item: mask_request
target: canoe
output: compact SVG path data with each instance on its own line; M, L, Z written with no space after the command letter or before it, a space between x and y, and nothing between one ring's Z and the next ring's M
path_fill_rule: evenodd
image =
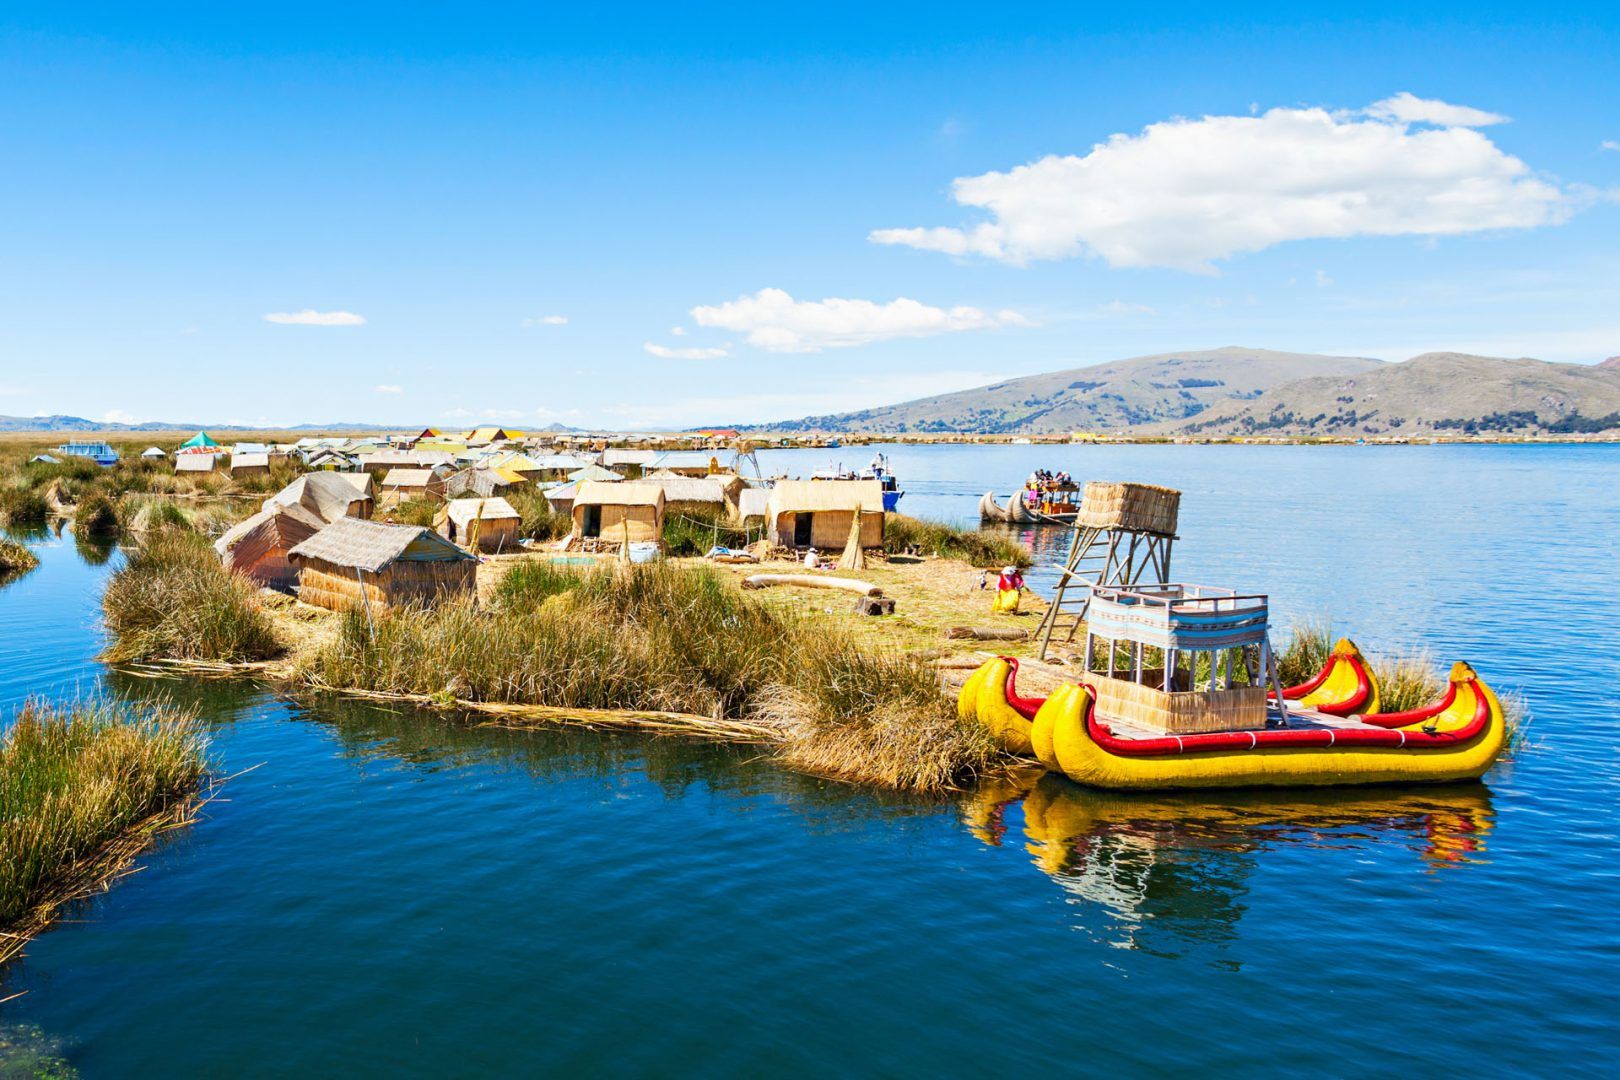
M1016 660L995 657L975 672L959 697L959 713L984 723L999 746L1011 753L1034 756L1049 768L1085 785L1107 789L1189 789L1264 786L1329 786L1380 783L1443 782L1479 779L1495 762L1506 742L1506 720L1498 697L1466 663L1455 664L1442 699L1420 710L1340 717L1314 710L1289 711L1286 727L1184 735L1131 735L1096 715L1094 689L1083 684L1066 684L1046 699L1022 698L1016 691Z
M1377 712L1380 704L1379 687L1370 666L1353 642L1342 637L1335 645L1320 671L1310 680L1305 683L1283 689L1283 697L1301 707L1336 716L1347 716L1357 713Z

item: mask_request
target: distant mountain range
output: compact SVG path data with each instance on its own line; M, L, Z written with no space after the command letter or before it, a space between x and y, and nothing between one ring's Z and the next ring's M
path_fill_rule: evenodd
M261 427L234 425L167 422L146 422L135 424L100 421L76 416L60 415L25 417L0 415L0 432L137 432L160 431L194 431L204 429L212 431L242 431L267 430ZM350 424L302 424L268 430L311 431L396 431L401 427L371 424L354 423Z
M1163 354L1020 378L973 389L863 411L757 426L755 430L798 432L1049 434L1090 431L1203 436L1252 435L1502 434L1579 433L1620 430L1620 356L1591 366L1431 352L1397 364L1366 358L1282 352L1235 347Z

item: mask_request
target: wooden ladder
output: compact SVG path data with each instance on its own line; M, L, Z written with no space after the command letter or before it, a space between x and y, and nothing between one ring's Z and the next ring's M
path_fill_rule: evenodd
M1062 570L1052 600L1037 631L1040 659L1046 659L1052 642L1072 643L1084 623L1094 586L1168 582L1174 536L1113 528L1076 526L1069 553Z

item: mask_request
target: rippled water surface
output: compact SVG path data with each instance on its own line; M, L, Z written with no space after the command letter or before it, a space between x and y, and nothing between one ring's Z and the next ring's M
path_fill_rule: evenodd
M88 1075L345 1073L576 1070L737 1075L831 1070L884 1075L1032 1070L1390 1075L1608 1073L1619 1050L1619 811L1620 448L927 447L890 449L910 513L967 521L987 488L1004 495L1038 464L1091 478L1163 483L1184 490L1175 577L1270 592L1281 619L1324 614L1370 649L1426 647L1439 659L1468 658L1498 687L1529 699L1534 746L1475 786L1144 798L1092 793L1053 778L937 803L863 791L785 773L745 752L649 738L455 727L436 716L320 700L289 702L246 684L135 680L99 668L96 611L108 554L44 533L39 571L0 589L0 706L96 687L196 701L213 729L221 772L240 772L201 824L167 841L136 874L40 939L1 978L0 1043L46 1048ZM767 472L823 467L827 450L762 454ZM1047 562L1061 557L1057 532L1028 535ZM831 452L862 465L868 450Z

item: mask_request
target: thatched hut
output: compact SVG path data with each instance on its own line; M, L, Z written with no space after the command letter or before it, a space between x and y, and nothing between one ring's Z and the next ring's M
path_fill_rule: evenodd
M640 482L658 485L664 491L666 515L677 513L702 517L730 517L735 515L738 494L743 490L743 482L739 477L729 474L720 474L698 478L684 477L672 474L649 477Z
M226 569L243 575L265 587L291 592L298 581L298 571L287 558L291 549L320 531L327 523L313 512L296 503L262 510L234 526L216 541L215 547Z
M578 485L573 483L555 485L547 489L542 493L551 510L556 513L571 514L574 501L577 494Z
M452 499L439 509L435 521L435 528L440 535L468 549L491 552L516 550L521 516L503 497Z
M298 596L304 602L338 611L362 607L372 610L413 603L430 605L446 598L476 595L477 557L426 528L382 523L355 518L340 518L290 550L288 559L299 572Z
M664 514L664 492L659 486L640 482L612 482L587 481L578 484L571 510L573 521L572 537L576 539L639 542L660 540L662 533Z
M738 493L736 509L736 520L744 526L764 525L768 510L768 504L771 493L771 488L744 488Z
M418 468L394 468L387 473L382 482L380 492L380 501L386 505L396 505L401 502L418 499L443 500L445 496L445 480L437 470Z
M251 452L249 453L233 453L230 459L229 473L233 480L253 476L267 476L271 473L268 452Z
M313 513L323 521L329 523L344 517L371 518L373 501L369 493L361 490L354 477L363 477L369 484L369 478L365 474L309 473L297 478L262 504L264 509L269 510L279 506L299 505Z
M418 461L414 453L405 450L383 449L359 455L356 460L361 470L380 478L385 476L394 469L408 469L429 467Z
M156 446L150 446L139 455L141 460L146 461L166 461L168 457L168 453Z
M197 452L186 452L175 455L175 474L202 474L214 472L218 458L216 454Z
M870 480L845 480L779 481L771 490L767 505L768 538L780 545L793 548L842 549L848 543L857 511L860 515L860 546L865 549L882 547L885 517L880 481Z

